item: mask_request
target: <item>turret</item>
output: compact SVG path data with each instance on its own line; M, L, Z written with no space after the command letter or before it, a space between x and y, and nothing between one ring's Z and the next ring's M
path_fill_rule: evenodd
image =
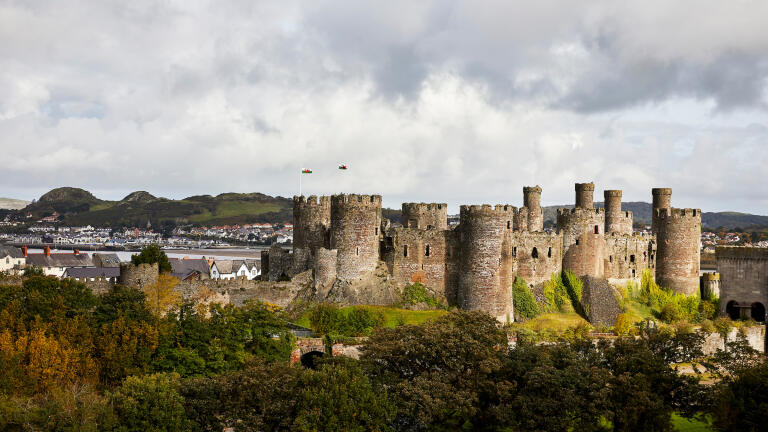
M337 278L344 280L357 279L367 272L375 270L379 257L379 231L381 223L381 195L374 195L339 194L331 196L331 224L330 249L337 249Z
M660 286L688 295L696 294L699 288L700 250L701 224L701 210L695 209L658 208L653 211L656 222L657 236L656 281Z
M577 208L590 209L594 209L593 201L594 187L594 183L576 183L575 186L576 197L575 201L575 205Z
M527 210L527 230L532 232L537 231L543 231L543 213L541 207L541 197L542 189L539 185L532 187L523 187L523 195L524 206Z
M448 229L447 222L447 203L402 203L402 225L407 228L432 229L444 230Z
M513 267L513 257L503 251L511 249L510 242L516 208L508 205L498 205L494 207L488 205L476 206L460 206L460 237L462 246L461 263L461 270L459 278L458 301L460 308L468 310L483 310L503 322L513 321L512 284L514 280Z
M655 234L657 231L657 209L671 209L671 202L672 188L652 188L652 229Z
M605 222L605 234L613 233L632 234L632 212L626 211L622 211L621 206L622 190L604 190Z
M298 273L312 267L312 259L317 249L326 246L328 242L327 236L330 223L330 198L326 196L311 196L307 198L303 196L294 196L293 201L293 267L294 272Z

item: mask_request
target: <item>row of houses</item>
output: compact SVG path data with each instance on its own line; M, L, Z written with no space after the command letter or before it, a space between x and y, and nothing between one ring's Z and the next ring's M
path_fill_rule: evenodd
M121 262L117 254L111 253L94 253L90 255L76 250L69 252L52 252L49 246L40 253L29 253L26 247L19 248L8 246L0 246L0 272L7 273L21 273L24 268L33 266L40 268L45 275L63 278L72 278L79 281L93 281L99 279L115 282L119 279ZM223 280L240 279L254 280L260 276L260 260L239 260L204 258L170 258L173 276L181 280L200 279L219 279Z

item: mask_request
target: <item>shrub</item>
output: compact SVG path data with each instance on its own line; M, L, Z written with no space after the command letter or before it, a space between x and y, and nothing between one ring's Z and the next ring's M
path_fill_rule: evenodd
M531 292L524 278L516 277L513 286L513 302L516 314L521 317L529 319L534 318L538 313L538 307L534 297Z
M614 328L614 334L621 336L628 335L630 331L631 326L630 325L630 321L626 313L622 313L617 316L617 319Z
M715 319L713 323L714 327L721 336L726 339L728 334L730 330L734 325L734 324L729 317L720 317Z
M425 285L418 282L412 284L405 287L403 291L402 298L402 303L413 305L421 303L425 303L432 308L442 306L440 302L432 295L428 291Z
M310 310L309 319L313 331L322 334L326 334L332 331L340 329L343 325L344 318L342 313L336 305L328 303L320 303Z
M567 312L571 310L571 303L567 293L567 290L564 284L560 273L554 273L550 280L545 283L544 288L544 294L546 301L546 309L550 312Z
M692 322L699 322L702 318L702 314L700 311L700 299L697 295L687 296L661 287L653 280L653 276L650 270L646 268L643 272L641 279L641 285L637 297L638 301L648 306L654 311L656 316L664 322L668 323L680 320L686 320Z
M382 313L371 309L359 306L353 308L346 314L335 305L327 303L321 303L314 307L310 312L309 319L313 330L320 334L331 334L337 337L347 337L369 335L374 328L381 327L384 323L384 317Z
M360 336L370 334L373 329L380 327L384 324L384 317L381 312L358 306L353 308L346 316L344 328L342 330L344 335L351 336Z
M126 378L122 385L109 395L123 431L181 431L188 430L188 425L183 404L185 399L178 393L176 387L178 375L157 373L143 376L134 376Z

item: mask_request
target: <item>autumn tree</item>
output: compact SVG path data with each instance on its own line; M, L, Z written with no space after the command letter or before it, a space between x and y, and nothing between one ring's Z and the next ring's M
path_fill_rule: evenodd
M153 374L139 377L135 376L126 378L122 385L109 394L111 401L120 424L120 430L128 432L140 431L159 432L185 431L189 429L183 405L185 399L177 392L176 385L178 376L173 374Z
M164 316L170 310L176 307L180 303L181 297L179 293L174 289L180 280L168 274L160 274L156 282L144 288L147 305L156 317Z

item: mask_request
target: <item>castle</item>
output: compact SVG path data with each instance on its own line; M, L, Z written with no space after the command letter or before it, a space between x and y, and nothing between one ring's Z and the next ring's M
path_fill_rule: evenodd
M262 273L268 280L277 280L312 269L317 297L324 298L338 282L357 280L385 265L388 277L401 288L415 282L421 282L438 298L464 309L485 311L505 322L513 320L512 285L516 276L538 287L564 268L578 275L604 278L615 284L638 278L645 269L651 269L659 285L690 295L699 291L701 212L697 209L671 208L671 188L652 189L653 209L652 234L633 234L633 212L621 211L621 190L604 190L605 208L595 208L593 204L594 183L577 183L575 187L575 208L557 210L557 231L544 231L541 203L542 189L538 186L523 188L523 206L501 205L461 205L458 227L448 228L446 203L403 203L402 208L402 226L392 226L389 220L382 218L380 195L341 194L330 196L294 196L294 241L292 254L275 247L262 253Z

